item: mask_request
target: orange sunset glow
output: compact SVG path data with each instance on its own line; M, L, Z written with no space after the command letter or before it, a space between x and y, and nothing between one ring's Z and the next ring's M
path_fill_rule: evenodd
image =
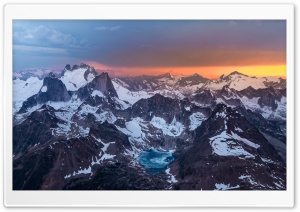
M255 76L259 77L268 76L272 76L286 78L286 65L271 65L261 66L263 65L257 66L219 66L197 67L110 67L96 62L90 61L85 61L85 63L89 64L95 68L96 70L109 72L112 76L122 76L126 75L130 76L147 75L157 75L167 73L174 75L182 75L186 76L191 75L196 73L206 78L213 79L219 78L222 74L227 75L234 71L237 71L243 74L250 76Z

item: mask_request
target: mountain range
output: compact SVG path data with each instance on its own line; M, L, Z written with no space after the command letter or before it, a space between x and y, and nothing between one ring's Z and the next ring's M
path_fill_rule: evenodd
M235 71L228 75L222 75L219 79L211 80L196 74L189 76L174 76L168 73L156 76L119 77L111 79L108 72L99 73L91 66L84 64L71 66L67 64L60 75L50 73L45 77L37 77L30 75L13 78L13 190L162 190L166 189L181 190L286 190L286 79L273 77L251 77Z

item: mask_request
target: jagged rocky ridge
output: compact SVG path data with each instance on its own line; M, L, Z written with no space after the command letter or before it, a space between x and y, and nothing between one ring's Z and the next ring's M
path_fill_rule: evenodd
M222 76L217 80L206 79L196 74L188 77L176 76L169 74L115 79L111 80L108 73L97 74L93 68L85 64L72 66L66 65L60 77L50 74L40 82L34 79L23 81L19 79L14 80L15 87L22 86L25 90L31 87L32 96L26 99L18 98L14 104L13 153L13 189L18 190L56 189L97 190L147 190L178 189L233 190L237 189L264 190L286 190L286 168L285 161L286 95L285 80L272 78L254 78L234 72L227 76ZM141 152L151 149L172 152L175 159L168 168L156 174L150 174L139 162L138 158ZM246 79L250 81L252 86L244 86Z

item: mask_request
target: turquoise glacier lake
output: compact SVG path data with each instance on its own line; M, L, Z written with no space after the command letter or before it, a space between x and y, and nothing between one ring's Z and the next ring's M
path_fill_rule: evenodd
M157 174L166 169L167 167L174 159L171 152L165 151L159 151L153 148L150 149L146 151L142 151L138 157L138 160L141 165L145 168L147 173L150 174Z

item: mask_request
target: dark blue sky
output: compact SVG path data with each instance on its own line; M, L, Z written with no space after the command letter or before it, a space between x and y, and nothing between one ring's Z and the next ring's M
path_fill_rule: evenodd
M228 20L220 21L167 21L151 21L147 20L135 21L128 20L112 21L74 20L70 21L56 20L45 21L19 20L13 22L13 71L30 68L48 68L58 70L63 68L65 64L77 64L81 62L88 62L112 69L148 68L161 67L197 67L220 66L280 65L285 64L286 32L286 21L232 21Z

